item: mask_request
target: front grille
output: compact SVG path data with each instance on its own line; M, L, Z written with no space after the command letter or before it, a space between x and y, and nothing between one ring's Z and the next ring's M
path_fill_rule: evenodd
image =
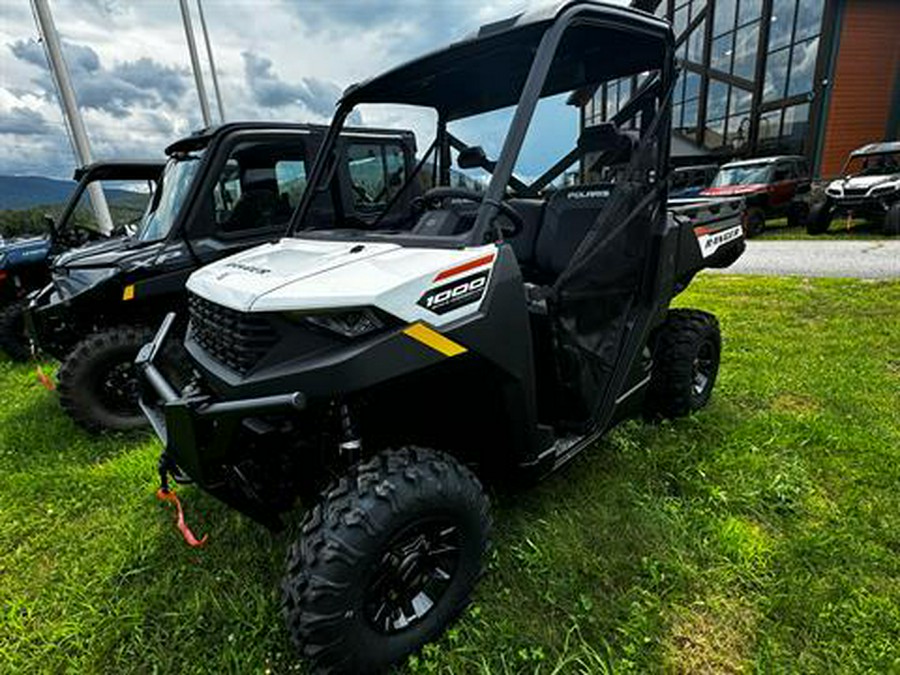
M844 188L844 197L859 197L864 196L868 193L868 188Z
M213 359L240 374L246 374L265 356L278 340L278 335L268 319L261 315L236 311L211 302L192 294L189 298L189 307L191 320L189 337Z

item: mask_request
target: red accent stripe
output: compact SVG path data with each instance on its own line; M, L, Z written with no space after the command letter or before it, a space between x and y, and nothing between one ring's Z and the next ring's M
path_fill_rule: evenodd
M470 270L487 264L493 261L495 257L494 252L485 256L443 271L438 274L433 281L438 281Z

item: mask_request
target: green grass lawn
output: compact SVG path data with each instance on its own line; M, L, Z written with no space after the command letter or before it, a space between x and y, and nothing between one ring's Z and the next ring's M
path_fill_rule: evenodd
M827 232L819 235L811 235L807 233L805 227L788 227L786 217L767 221L765 231L753 239L760 240L816 240L823 241L846 240L874 240L886 238L879 223L872 223L863 219L856 218L848 222L846 218L837 218L833 220Z
M691 418L657 425L626 424L538 488L497 499L495 549L471 610L442 640L411 660L405 670L420 673L569 673L900 672L900 283L701 276L678 303L715 311L722 321L725 355L710 408ZM274 536L193 489L181 489L191 525L211 537L205 550L188 550L173 527L173 514L155 500L157 443L147 436L90 439L68 421L28 368L0 365L0 673L302 673L279 620L275 590L290 532Z

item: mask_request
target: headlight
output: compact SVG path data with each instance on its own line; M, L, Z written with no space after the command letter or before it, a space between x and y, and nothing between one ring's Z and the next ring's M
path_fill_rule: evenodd
M347 338L356 338L385 328L386 323L372 308L364 308L323 313L289 312L285 316L290 320L296 323L303 322L331 331Z
M836 196L841 196L843 191L840 186L828 186L825 192L829 195Z

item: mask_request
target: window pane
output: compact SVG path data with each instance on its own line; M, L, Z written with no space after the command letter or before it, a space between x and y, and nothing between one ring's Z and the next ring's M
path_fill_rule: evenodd
M632 81L630 77L629 78L625 78L620 81L619 92L619 98L620 110L630 100L632 92Z
M748 139L750 120L748 115L742 116L733 116L729 118L726 135L727 144L735 149L739 149L746 145Z
M738 18L738 25L742 25L751 21L760 19L762 13L761 0L741 0Z
M788 95L791 96L805 93L812 90L818 51L818 37L803 43L794 44L791 66L790 84L788 90Z
M674 33L676 38L681 36L688 24L688 14L689 8L685 6L675 11L674 15L673 26Z
M611 82L607 84L606 90L606 120L610 120L614 116L617 111L618 107L617 93L618 91L616 82Z
M811 37L820 33L824 4L823 0L799 0L796 23L796 33L795 40L798 41Z
M684 85L686 77L686 71L681 70L678 75L676 82L675 87L673 94L673 100L678 101L682 100L684 97Z
M700 77L698 74L691 72L686 72L685 77L685 88L684 99L690 99L699 96L700 84Z
M382 146L374 144L355 144L350 146L348 150L349 172L355 208L360 211L370 211L385 201L384 197L386 190L384 167L382 160Z
M706 21L704 19L691 34L688 43L689 44L687 58L691 61L701 63L703 58L703 53L705 30L705 25Z
M713 32L714 36L719 35L730 30L734 27L735 19L735 10L736 0L720 0L716 3L715 10L714 25Z
M387 174L387 183L384 200L386 202L391 200L403 185L406 179L406 165L402 147L397 145L386 145L384 148L385 158L385 167Z
M727 33L727 34L713 40L710 61L710 66L715 69L725 72L730 72L731 60L733 52L733 47L734 33Z
M682 125L684 128L695 129L697 125L698 113L698 100L695 99L684 104L684 113Z
M280 199L286 200L292 209L296 208L306 186L306 168L303 160L287 160L277 162L275 166L275 173Z
M780 128L782 110L775 110L764 114L760 116L759 130L758 134L760 141L777 138L780 133Z
M709 83L707 102L707 117L712 119L726 116L727 111L728 97L728 85L720 81L711 79Z
M789 53L788 48L768 55L763 98L766 102L783 98L785 94L786 78Z
M768 48L771 51L789 44L793 26L795 4L797 0L773 0L773 5Z
M717 148L722 146L724 142L724 134L725 120L723 119L708 121L704 135L704 145L709 148Z
M735 53L732 73L736 76L750 80L754 79L758 43L759 39L759 22L746 26L738 30L736 36Z
M738 87L732 87L730 101L730 114L734 115L735 114L745 113L750 110L752 101L752 92Z
M224 165L213 189L214 217L223 232L236 232L282 224L289 219L305 185L304 153L302 143L291 143L260 142L238 144Z
M682 118L682 104L672 106L672 124L673 128L677 129L681 128L682 124L681 120Z
M803 141L807 133L808 127L809 104L795 105L785 109L784 114L784 122L782 132L782 139L793 152L801 152L803 149Z
M707 0L694 0L692 4L692 17L696 17L699 13L701 11L705 8L707 4Z

